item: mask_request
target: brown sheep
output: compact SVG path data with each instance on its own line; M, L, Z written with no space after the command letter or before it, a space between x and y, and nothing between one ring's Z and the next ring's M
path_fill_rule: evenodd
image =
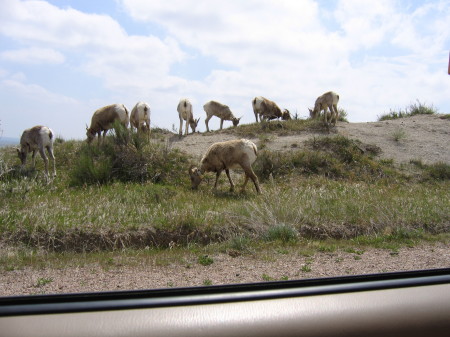
M130 123L132 127L136 128L139 133L141 131L147 133L150 137L150 107L147 103L143 102L138 102L133 108L130 115Z
M177 108L178 114L179 112L180 126L179 131L180 137L182 134L182 127L183 121L186 121L185 135L188 135L188 131L189 125L191 128L193 133L195 133L196 128L200 119L195 120L193 116L192 105L188 99L184 98L179 101Z
M36 151L40 151L39 152L43 160L44 160L46 177L48 178L48 159L45 153L45 149L46 149L53 162L53 176L56 176L55 158L53 151L53 144L54 136L53 131L49 128L45 126L35 126L25 130L22 134L20 141L20 148L21 149L17 148L18 156L21 161L22 167L26 166L27 157L28 153L32 152L32 159L33 167L35 167L35 157Z
M233 122L233 126L237 126L241 118L236 118L233 114L228 106L223 104L216 101L208 101L203 107L203 108L207 115L205 122L208 133L209 131L208 121L214 116L220 117L220 131L223 127L223 120L229 120Z
M245 139L241 139L239 140L233 140L215 143L211 145L201 160L200 165L200 169L194 166L189 167L189 173L193 189L197 189L203 178L203 174L207 172L216 172L216 178L214 186L214 190L217 188L218 180L222 171L225 170L231 186L229 191L234 191L235 186L230 176L229 170L241 167L244 171L245 175L245 180L240 191L244 192L248 179L251 179L255 186L257 193L260 194L261 192L258 179L251 166L257 158L257 148L255 144L249 140Z
M329 91L318 97L315 102L314 109L309 109L311 119L319 118L322 110L324 111L324 120L327 125L330 122L332 122L334 126L339 117L339 113L337 107L339 100L339 96L336 92ZM328 114L327 109L331 112ZM331 119L328 121L328 117Z
M258 122L258 115L261 121L266 120L277 119L281 118L285 120L291 119L290 114L288 110L281 111L281 110L276 103L261 96L257 96L252 101L252 105L255 116L256 122Z
M90 144L97 134L98 136L98 145L102 141L100 140L101 132L103 132L103 141L105 137L108 130L112 128L115 121L118 120L124 127L128 128L129 124L129 114L127 108L122 104L113 104L101 108L95 111L92 117L90 128L86 127L87 142Z

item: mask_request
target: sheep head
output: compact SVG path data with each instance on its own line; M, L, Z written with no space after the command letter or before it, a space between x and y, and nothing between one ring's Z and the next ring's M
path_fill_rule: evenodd
M200 118L196 119L191 119L189 122L189 124L191 128L193 133L195 133L197 125L198 125Z
M238 118L233 118L232 120L233 126L237 126L238 125L240 120L242 117Z
M21 149L17 148L16 148L18 156L20 160L22 165L25 165L26 163L26 161L27 153Z
M191 181L191 188L195 190L196 189L197 189L203 178L202 173L196 166L192 165L189 169L189 173Z
M285 109L284 109L282 113L282 120L291 120L291 116L289 110Z
M86 125L86 134L87 138L86 140L88 144L92 142L92 141L95 137L96 134L95 134L90 127L89 129Z

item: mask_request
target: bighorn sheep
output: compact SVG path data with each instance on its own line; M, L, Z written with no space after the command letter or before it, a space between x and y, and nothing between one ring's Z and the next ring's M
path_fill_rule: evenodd
M320 114L323 109L324 113L324 120L327 125L328 123L328 114L327 110L331 111L330 112L330 122L333 122L334 126L339 117L339 113L337 107L339 100L339 96L336 92L329 91L318 97L315 102L314 109L309 109L311 119L320 118Z
M53 176L56 176L55 158L53 151L53 144L54 136L53 131L49 128L45 126L35 126L25 130L22 134L20 141L20 148L21 149L17 148L18 156L21 161L22 167L26 166L27 157L28 153L32 152L32 159L33 167L35 167L35 157L36 151L40 151L39 152L45 164L45 174L48 179L48 159L45 153L45 149L46 149L53 162Z
M179 114L180 123L179 134L182 135L182 127L183 121L186 121L185 135L188 135L188 131L189 125L191 128L193 133L195 133L196 128L200 119L199 117L196 121L193 116L192 105L188 99L184 98L179 101L177 108L177 110Z
M265 98L261 96L257 96L252 101L252 105L255 116L256 122L258 122L258 114L261 121L266 119L269 120L278 118L282 118L284 120L292 119L288 110L281 111L281 110L276 103Z
M150 107L147 103L139 101L134 107L131 112L130 117L130 122L132 127L136 128L138 132L141 131L148 133L149 136L150 134L150 114L151 112Z
M233 114L228 106L220 103L216 101L208 101L203 107L204 111L205 111L207 116L205 122L208 133L209 131L208 121L214 116L217 116L220 120L220 131L223 127L223 120L229 120L233 122L233 126L237 126L241 118L236 118Z
M89 128L86 126L87 143L91 143L97 134L98 136L98 144L100 144L100 135L103 130L103 141L105 137L107 132L107 131L113 127L113 123L117 120L125 127L128 128L129 124L129 113L126 107L122 104L113 104L98 109L94 113L91 120L91 124Z
M207 172L216 172L216 178L214 188L215 190L217 187L219 177L222 171L225 170L231 186L229 191L234 191L234 184L230 176L229 170L240 167L244 170L245 176L245 180L242 186L242 191L244 191L249 178L252 180L255 186L257 193L260 194L261 192L258 179L251 166L257 158L257 148L255 144L249 140L245 139L241 139L239 140L233 140L215 143L211 145L201 160L200 165L200 169L194 166L189 167L189 173L193 189L197 189L203 178L202 175Z

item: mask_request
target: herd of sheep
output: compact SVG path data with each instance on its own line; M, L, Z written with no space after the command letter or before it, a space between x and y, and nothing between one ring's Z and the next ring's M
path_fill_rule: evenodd
M245 179L242 189L243 191L249 179L254 183L257 193L261 193L258 179L251 167L257 156L257 148L254 143L245 139L214 143L210 146L200 162L200 168L192 166L188 169L193 189L196 189L202 180L203 174L207 172L216 172L216 179L214 187L216 189L220 173L225 170L231 186L230 190L234 191L234 185L228 170L241 167L244 171ZM90 127L86 127L87 142L91 143L96 136L100 145L102 132L104 138L108 130L112 128L114 123L118 121L128 129L129 124L140 132L144 132L150 135L150 106L144 102L138 102L132 110L131 115L123 104L114 104L103 107L95 111L92 117ZM17 151L23 167L25 167L28 153L32 153L32 162L35 167L35 155L38 150L44 162L45 168L45 174L48 180L48 159L45 153L47 151L53 162L53 176L56 176L55 158L53 152L53 145L54 135L52 130L45 126L36 126L24 131L20 140L20 147ZM340 96L330 90L317 98L313 109L309 109L311 118L319 118L322 114L325 122L335 124L339 117L337 106ZM288 110L281 111L276 103L260 96L252 99L252 105L255 116L256 122L266 120L277 119L290 120L291 116ZM235 127L239 124L240 118L235 117L228 106L216 101L208 101L203 107L206 114L205 124L208 132L210 132L208 122L214 115L220 119L220 130L223 126L223 121L231 121ZM185 122L185 135L189 134L189 127L195 132L200 118L194 119L191 101L185 98L180 100L177 107L180 123L179 132L182 136L183 122Z

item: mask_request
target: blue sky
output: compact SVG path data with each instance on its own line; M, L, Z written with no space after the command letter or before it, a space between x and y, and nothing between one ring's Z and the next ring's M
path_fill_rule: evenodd
M200 130L205 131L203 104L211 98L225 103L244 124L255 121L250 103L253 97L261 95L277 102L280 106L305 117L315 98L326 91L333 90L341 94L340 107L346 110L351 122L374 121L380 115L394 109L400 109L417 101L435 106L441 113L450 113L450 77L447 73L450 45L450 0L433 1L353 0L318 1L309 0L247 1L189 0L160 1L156 0L76 1L69 0L35 1L1 0L0 5L0 127L3 137L19 137L24 129L39 124L47 125L65 139L84 139L86 125L97 108L114 103L124 103L130 110L140 100L150 103L152 125L169 129L178 129L179 123L176 107L180 98L187 97L193 102L195 118L201 117ZM209 126L216 129L220 123L212 119Z

